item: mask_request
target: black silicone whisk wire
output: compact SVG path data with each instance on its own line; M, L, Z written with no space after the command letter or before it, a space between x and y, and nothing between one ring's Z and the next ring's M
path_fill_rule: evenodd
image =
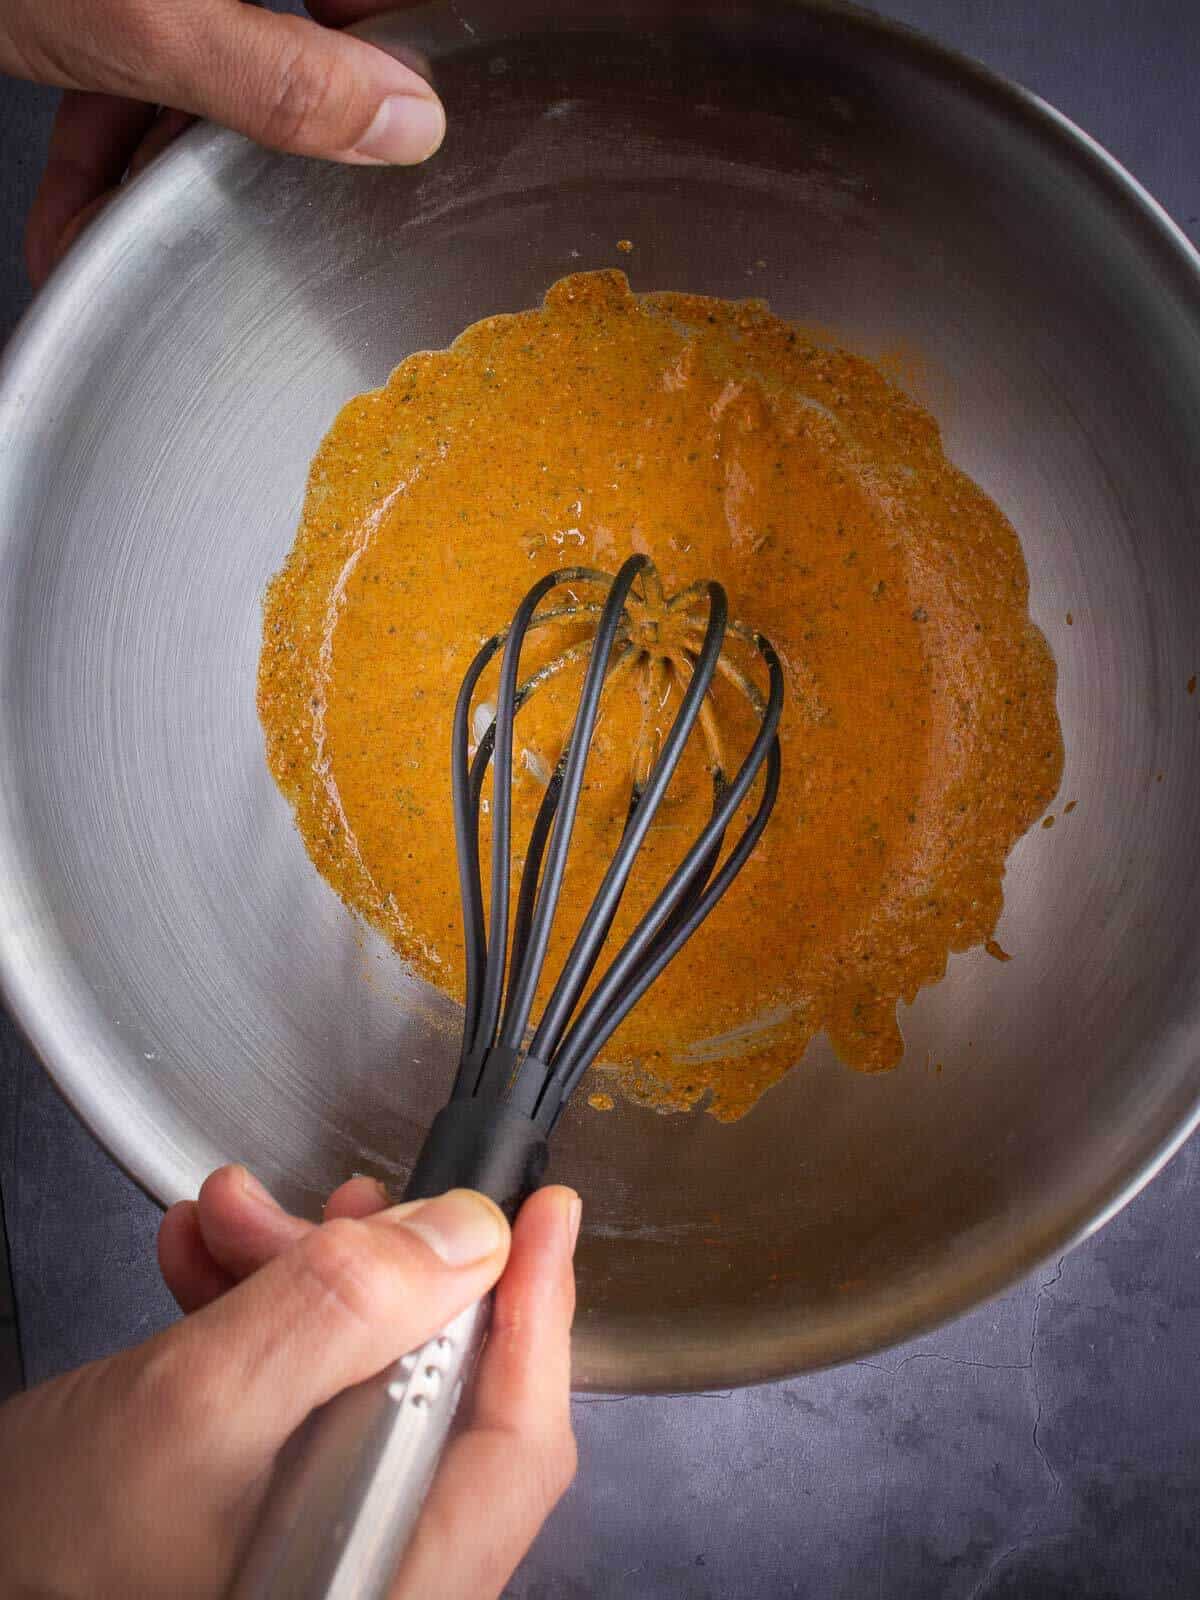
M650 558L635 554L614 577L591 568L574 566L549 573L530 589L509 627L484 642L466 673L456 705L452 738L452 793L465 940L466 990L462 1054L452 1098L483 1097L504 1103L535 1121L548 1135L581 1077L624 1018L711 912L749 858L774 807L782 769L778 730L784 695L783 671L775 650L761 634L729 622L727 595L716 581L692 587L686 598L707 600L707 616L678 710L645 778L635 772L623 833L536 1025L530 1021L562 888L589 753L606 681L616 666L641 648L630 634L627 608L638 582L659 584ZM712 761L713 804L709 819L588 996L580 1003L600 959L638 853L698 721L718 668L739 685L759 716L757 733L732 777ZM532 826L510 929L513 754L516 716L536 689L565 665L587 658L576 715ZM520 681L521 652L530 631L557 619L598 613L594 638L563 653L528 680ZM472 710L480 677L503 648L495 713L471 756ZM765 697L721 658L729 629L754 646L768 673ZM488 910L485 918L480 846L483 788L488 767L492 768ZM755 811L722 861L725 836L761 772L764 778ZM605 586L604 603L577 598L572 586ZM571 603L539 612L539 606L556 588L568 591Z

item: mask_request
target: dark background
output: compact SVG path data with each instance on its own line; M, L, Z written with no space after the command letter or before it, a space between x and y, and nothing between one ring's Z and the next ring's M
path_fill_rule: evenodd
M945 1600L1152 1600L1200 1594L1200 1414L1200 1136L1105 1230L998 1301L913 1344L818 1376L732 1393L665 1399L583 1397L575 1403L582 1465L577 1483L510 1586L512 1600L747 1596ZM158 1210L122 1176L68 1110L0 1014L0 1168L26 1374L32 1382L155 1331L172 1313L152 1260ZM876 8L922 28L1034 89L1089 131L1138 177L1195 241L1200 240L1200 9L1190 0L899 0ZM0 343L29 299L19 244L55 104L54 93L0 79ZM13 1306L0 1272L0 1394L16 1383Z

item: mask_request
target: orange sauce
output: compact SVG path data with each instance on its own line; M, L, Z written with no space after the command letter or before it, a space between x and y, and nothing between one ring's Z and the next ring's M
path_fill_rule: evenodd
M462 953L448 777L449 728L460 678L481 641L504 624L536 577L575 562L614 571L631 550L651 554L670 593L706 576L725 583L734 613L772 639L787 669L781 800L764 837L734 888L605 1049L606 1083L662 1110L704 1104L722 1120L743 1115L824 1030L847 1065L869 1072L895 1066L903 1053L896 1003L944 975L948 953L991 941L1001 909L1005 856L1056 793L1063 765L1052 654L1028 615L1028 580L1017 536L999 509L944 457L935 421L865 359L821 345L756 302L738 304L682 294L633 295L623 274L609 270L562 279L539 309L468 327L449 350L410 356L381 390L355 398L338 417L314 460L297 541L267 596L258 696L268 758L316 866L347 903L382 931L418 974L452 994L462 993ZM548 966L555 973L619 831L639 713L629 687L606 703ZM701 824L711 799L701 740L686 755L612 934L626 933ZM521 715L513 804L518 852L561 746L579 679L566 672ZM751 731L745 706L722 688L716 706L729 747L740 751ZM530 643L531 669L583 633L572 624Z

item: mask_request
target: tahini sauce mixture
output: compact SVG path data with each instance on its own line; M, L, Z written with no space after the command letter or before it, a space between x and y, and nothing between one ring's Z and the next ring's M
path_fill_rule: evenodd
M718 1119L742 1116L823 1029L846 1064L868 1072L894 1067L903 1053L895 1007L944 974L948 954L990 940L1001 910L1004 858L1057 791L1063 762L1052 656L1027 613L1027 574L1016 534L998 508L943 456L936 422L865 359L818 346L763 306L677 294L634 295L619 271L572 275L552 287L542 309L474 324L448 350L409 357L382 388L345 407L315 457L297 542L267 596L258 696L269 761L315 864L346 902L380 929L417 972L451 994L461 994L462 953L448 780L449 729L461 675L481 641L504 624L538 575L575 562L614 571L632 549L653 556L669 593L709 575L725 583L734 613L772 639L787 667L782 794L762 843L726 899L616 1035L602 1057L629 1095L665 1110L706 1102ZM557 971L576 927L570 914L609 857L624 813L629 755L640 713L631 689L606 706L548 970ZM687 755L613 934L627 931L701 824L712 796L698 739ZM514 823L518 852L559 750L577 677L521 715ZM744 748L745 714L725 696L719 708L733 748ZM531 668L583 633L567 629L530 645Z

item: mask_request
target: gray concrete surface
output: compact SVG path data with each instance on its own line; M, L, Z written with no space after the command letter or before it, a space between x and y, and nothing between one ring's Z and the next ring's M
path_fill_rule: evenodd
M990 1306L906 1347L814 1377L732 1393L669 1399L583 1398L575 1404L582 1463L578 1481L507 1590L510 1600L669 1600L801 1596L833 1600L1159 1600L1200 1594L1200 1142L1195 1141L1106 1230ZM0 1163L20 1320L31 1381L149 1334L172 1314L152 1261L157 1209L126 1180L64 1106L9 1026L0 1023ZM1189 0L900 0L880 6L1013 75L1067 112L1125 162L1196 239L1200 236L1200 22ZM44 139L52 96L0 81L0 339L26 298L16 241Z

